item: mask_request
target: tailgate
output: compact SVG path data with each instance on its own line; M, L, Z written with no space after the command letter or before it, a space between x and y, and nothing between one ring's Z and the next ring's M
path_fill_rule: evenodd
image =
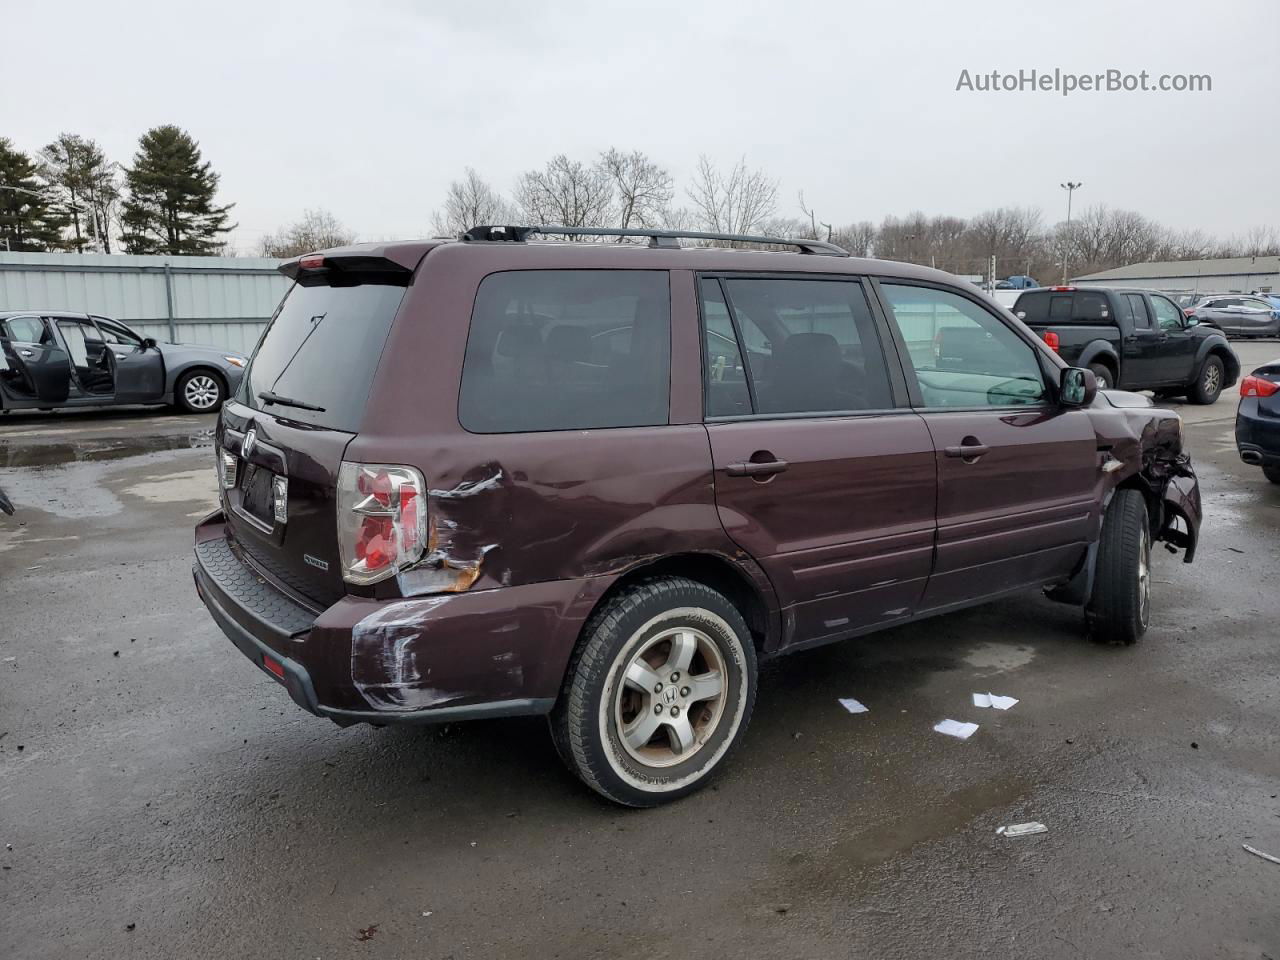
M332 604L345 593L338 553L336 526L336 479L344 450L354 435L343 431L309 429L237 403L225 405L217 436L219 450L234 460L234 468L225 471L229 479L234 475L234 486L225 490L227 522L231 534L263 572L282 585L321 608ZM279 494L283 492L283 509L278 509Z
M318 609L330 605L346 593L338 545L336 488L344 451L359 430L382 352L412 271L381 258L312 256L284 265L296 279L258 343L233 401L224 406L217 431L218 453L229 532L261 572Z

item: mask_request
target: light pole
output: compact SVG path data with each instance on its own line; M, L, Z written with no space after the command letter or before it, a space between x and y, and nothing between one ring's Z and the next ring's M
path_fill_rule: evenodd
M1066 226L1062 246L1063 273L1062 280L1063 285L1067 283L1068 267L1067 245L1071 221L1072 198L1075 190L1081 187L1084 183L1068 181L1059 185L1068 192L1068 202Z

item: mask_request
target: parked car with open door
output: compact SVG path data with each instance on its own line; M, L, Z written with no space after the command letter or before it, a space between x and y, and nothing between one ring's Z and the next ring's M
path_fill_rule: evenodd
M189 413L215 413L239 383L245 361L242 355L212 347L164 343L141 335L122 322L95 315L42 311L0 312L0 410L51 409L58 407L124 404L172 404Z

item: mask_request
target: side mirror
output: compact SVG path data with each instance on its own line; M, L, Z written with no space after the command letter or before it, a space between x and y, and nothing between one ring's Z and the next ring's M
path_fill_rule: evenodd
M143 349L153 349L157 347L157 341L153 338L147 337L143 339Z
M1062 371L1060 381L1059 400L1062 405L1072 407L1083 407L1091 404L1097 393L1097 381L1091 370L1085 368L1069 367Z
M1194 316L1190 316L1185 319L1185 327L1193 327L1199 325L1200 319Z

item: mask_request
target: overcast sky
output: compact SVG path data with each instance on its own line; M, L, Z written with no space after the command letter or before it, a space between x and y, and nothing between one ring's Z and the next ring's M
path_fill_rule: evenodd
M1280 4L1274 0L1036 3L1019 2L773 3L729 2L412 2L401 0L136 4L83 0L35 4L6 0L4 13L6 81L0 91L0 135L33 152L63 130L96 138L117 161L129 162L143 130L167 122L187 128L222 177L221 199L235 204L236 247L252 253L260 237L311 207L327 207L364 239L424 236L445 187L469 165L508 193L517 175L559 152L588 159L609 146L645 150L685 182L701 152L728 166L741 156L781 180L779 214L796 216L799 189L824 220L840 223L919 211L967 216L998 205L1040 206L1051 223L1066 212L1062 180L1084 181L1075 202L1135 209L1170 225L1226 235L1280 222ZM980 93L955 90L961 72L1032 70L1209 73L1210 93Z

